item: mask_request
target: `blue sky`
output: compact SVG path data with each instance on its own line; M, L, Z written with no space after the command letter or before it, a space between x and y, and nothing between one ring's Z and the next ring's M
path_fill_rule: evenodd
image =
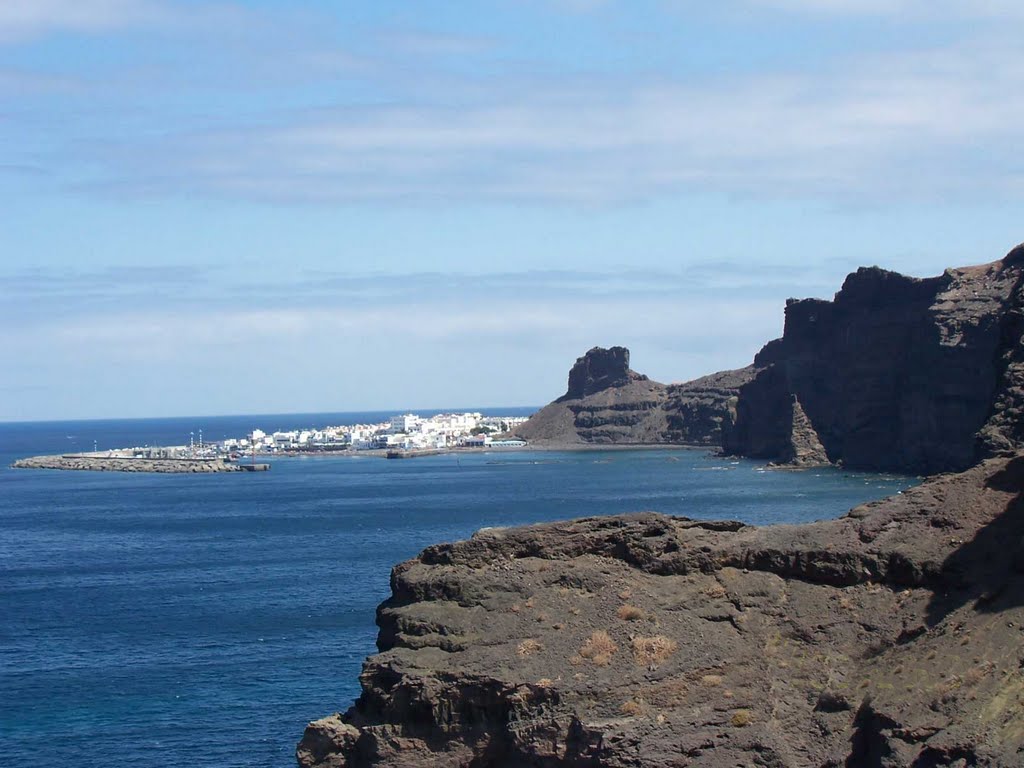
M281 0L4 0L0 5L0 374L0 420L540 404L562 393L572 360L593 345L629 345L635 368L661 381L677 381L748 363L761 344L780 333L786 297L830 296L857 265L875 264L918 275L998 258L1020 240L1024 169L1018 141L1024 120L1024 5L1006 0L739 0L729 3L658 0L494 0L490 2L285 2Z

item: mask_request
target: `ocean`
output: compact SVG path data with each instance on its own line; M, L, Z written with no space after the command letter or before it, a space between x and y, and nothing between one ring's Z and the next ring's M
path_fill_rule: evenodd
M858 503L895 493L917 483L916 479L828 470L772 473L756 462L725 460L698 449L561 452L512 450L389 461L373 457L275 457L271 472L181 476L9 469L11 460L30 455L151 444L183 444L201 428L207 441L278 429L385 420L392 412L0 424L0 765L11 768L63 763L81 768L139 765L172 768L284 768L294 766L293 749L307 721L348 707L357 695L362 658L375 651L375 607L388 593L390 567L430 544L467 537L482 526L504 526L649 509L696 518L728 518L763 525L837 517ZM533 409L474 408L489 414L526 415Z

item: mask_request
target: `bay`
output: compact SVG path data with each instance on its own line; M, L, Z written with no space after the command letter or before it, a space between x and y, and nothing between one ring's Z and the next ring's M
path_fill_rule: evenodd
M0 424L0 712L0 765L16 768L64 762L84 768L129 764L176 767L292 767L294 746L308 720L346 708L358 694L358 674L363 658L374 651L376 605L387 596L390 567L433 543L467 537L480 527L517 525L583 516L650 510L704 519L727 518L762 525L834 518L858 503L895 493L917 482L913 478L830 471L770 472L756 462L725 460L696 449L561 452L523 451L451 454L400 461L345 456L276 458L269 473L178 476L8 469L9 462L24 455L129 445L183 443L200 428L208 440L278 429L384 420L392 412ZM486 414L516 415L533 409L486 408Z

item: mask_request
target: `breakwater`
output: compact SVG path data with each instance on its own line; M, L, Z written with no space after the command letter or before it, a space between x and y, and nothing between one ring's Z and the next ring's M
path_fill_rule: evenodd
M221 458L143 458L86 454L64 454L31 457L17 460L11 466L15 468L26 468L93 471L168 473L213 473L247 471L265 471L269 469L269 464L250 464L244 465L228 462Z

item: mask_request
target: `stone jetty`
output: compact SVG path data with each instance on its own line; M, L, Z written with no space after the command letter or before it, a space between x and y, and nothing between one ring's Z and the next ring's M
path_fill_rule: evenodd
M228 462L222 458L149 458L101 455L93 454L63 454L31 457L17 460L12 464L12 468L25 468L96 471L167 473L213 473L247 471L265 471L269 469L269 464L241 464Z

